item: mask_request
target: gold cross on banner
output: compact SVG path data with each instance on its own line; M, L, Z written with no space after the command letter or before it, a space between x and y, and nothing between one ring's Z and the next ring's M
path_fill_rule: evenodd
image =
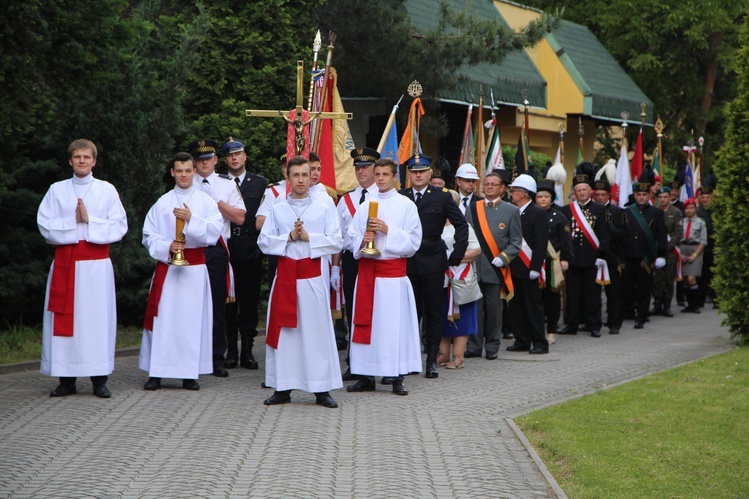
M295 141L297 154L301 153L305 146L303 134L304 127L309 125L314 119L345 119L350 120L354 117L352 113L328 112L311 112L307 121L302 121L303 103L303 86L304 80L303 61L297 60L297 67L296 90L296 115L295 119L291 120L289 111L275 110L246 110L246 116L251 117L258 117L273 118L281 117L288 123L293 125L295 133Z

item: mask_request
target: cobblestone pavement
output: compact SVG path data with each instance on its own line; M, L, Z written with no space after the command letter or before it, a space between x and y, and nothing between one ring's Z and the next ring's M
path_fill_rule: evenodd
M259 387L263 379L262 336L254 348L261 362L261 370L233 369L229 378L202 377L200 392L183 391L178 380L165 380L162 390L148 393L141 388L147 376L137 369L137 357L118 358L109 384L114 396L106 401L92 396L89 379L78 380L78 394L60 399L47 396L57 381L32 371L0 375L0 497L422 497L459 497L522 498L558 496L512 429L506 418L732 348L732 344L716 313L708 310L699 315L677 314L674 319L653 318L644 330L634 330L629 320L619 335L594 339L586 333L560 337L549 356L502 352L498 360L468 359L464 370L441 370L438 381L410 375L405 382L411 393L407 398L394 396L381 384L375 393L350 394L341 389L333 393L341 408L328 410L314 404L314 395L294 391L291 404L266 408L261 401L273 392Z

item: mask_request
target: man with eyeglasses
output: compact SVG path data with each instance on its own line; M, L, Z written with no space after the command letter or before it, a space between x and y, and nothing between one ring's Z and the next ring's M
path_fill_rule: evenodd
M475 261L479 284L483 296L478 302L478 334L470 335L465 357L480 357L485 350L487 360L495 360L498 355L502 326L502 298L511 298L513 288L509 267L510 262L519 254L522 243L522 233L519 209L511 204L503 201L512 173L507 170L496 170L486 175L483 184L484 200L468 205L465 218L473 228L481 245L482 253Z

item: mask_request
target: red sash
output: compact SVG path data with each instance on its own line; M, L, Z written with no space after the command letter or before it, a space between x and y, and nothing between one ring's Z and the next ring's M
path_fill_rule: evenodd
M154 319L158 314L159 305L167 272L170 266L162 262L157 262L152 281L152 283L147 302L146 312L143 325L145 330L153 331L153 323ZM200 248L187 248L183 250L185 259L192 265L205 265L205 257L204 248Z
M522 242L521 250L518 255L521 261L530 272L531 269L531 263L533 254L532 250L523 237ZM541 268L539 278L539 287L543 288L546 284L546 266L544 261Z
M230 252L228 247L223 237L224 236L220 236L217 244L220 244L225 250L227 254L227 267L225 279L225 287L226 291L225 300L226 303L232 303L236 301L235 288L235 283L233 269L230 258Z
M56 246L52 278L50 284L48 310L54 313L53 336L73 336L74 322L75 278L75 263L79 261L109 259L109 244L95 244L82 240L75 244L63 245Z
M298 298L296 284L298 279L308 279L321 276L321 258L312 259L308 258L297 260L285 257L279 257L272 295L268 307L269 320L266 335L266 344L277 350L281 327L298 328Z
M279 195L278 191L274 188L276 187L272 185L270 187L271 192L273 193L274 197L278 197Z
M579 228L590 245L598 252L599 247L599 241L594 231L585 217L579 204L574 200L570 205L570 210Z
M356 343L365 344L371 344L371 332L374 298L375 278L397 278L406 276L406 259L379 260L366 258L360 258L358 266L358 274L356 288L354 319L354 333L352 341Z
M351 199L350 193L346 193L343 197L349 212L352 218L356 213L356 208Z

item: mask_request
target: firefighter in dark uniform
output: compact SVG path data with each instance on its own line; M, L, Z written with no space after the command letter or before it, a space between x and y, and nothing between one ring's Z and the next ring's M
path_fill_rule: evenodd
M642 329L646 321L651 297L653 268L660 269L666 266L667 233L662 210L649 204L650 198L650 182L637 182L634 187L634 196L635 202L624 210L626 216L630 234L625 243L623 255L624 265L622 275L622 283L623 295L636 297L635 329Z
M467 248L468 240L468 223L447 189L437 189L428 184L431 177L431 158L423 155L415 155L406 162L411 186L399 192L410 199L416 204L422 226L422 241L419 249L415 255L407 260L407 274L413 287L419 318L423 320L427 355L426 370L426 378L435 378L439 376L436 360L442 335L443 283L448 266L459 265ZM455 228L455 241L453 251L448 260L446 244L441 237L445 224L448 219Z
M231 223L231 237L228 243L231 264L234 272L236 301L226 305L226 331L228 346L225 368L235 368L239 365L248 369L258 369L258 364L252 353L253 342L258 333L258 309L263 269L261 253L257 245L258 231L255 226L255 216L268 183L263 177L247 171L244 143L231 137L222 146L222 152L230 175L238 187L246 207L245 223L239 225ZM238 349L237 340L238 332L241 336L241 356Z
M602 179L594 182L594 201L604 206L605 220L610 229L611 241L606 260L610 275L610 284L604 287L607 301L607 325L609 329L609 334L619 334L623 320L621 288L621 254L624 244L629 233L626 217L622 209L610 203L610 185L608 181Z

